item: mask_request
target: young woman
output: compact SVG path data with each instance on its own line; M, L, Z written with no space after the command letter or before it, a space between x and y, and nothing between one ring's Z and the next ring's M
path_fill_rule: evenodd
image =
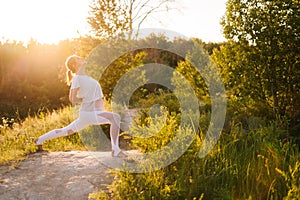
M102 90L100 84L94 79L85 74L85 66L86 62L85 59L76 55L71 55L73 56L68 57L65 63L68 70L67 73L67 82L70 86L69 100L73 103L80 103L79 117L69 125L63 128L53 130L35 139L39 151L42 151L42 143L47 140L63 136L67 136L79 131L85 128L90 125L110 124L110 132L112 152L112 156L125 157L127 155L123 153L119 147L120 117L119 115L114 113L105 111L104 108L103 99L102 101L103 95Z

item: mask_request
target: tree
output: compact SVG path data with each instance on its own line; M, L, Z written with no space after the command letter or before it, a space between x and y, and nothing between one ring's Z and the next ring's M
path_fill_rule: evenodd
M297 105L299 109L300 83L299 49L300 37L299 35L300 31L300 2L297 0L277 0L273 1L265 0L229 0L227 3L227 9L222 21L223 28L225 37L228 39L228 43L222 47L221 51L217 51L214 55L217 62L229 80L224 80L234 86L235 94L244 97L249 97L257 101L261 101L265 102L272 107L274 114L285 114L296 115Z
M96 36L101 38L114 37L122 33L127 32L131 34L129 36L130 38L132 33L134 24L136 24L138 30L147 17L155 12L168 11L171 7L171 3L176 1L174 0L111 0L93 0L90 6L91 10L90 11L91 14L88 18L88 22L91 26L92 30Z

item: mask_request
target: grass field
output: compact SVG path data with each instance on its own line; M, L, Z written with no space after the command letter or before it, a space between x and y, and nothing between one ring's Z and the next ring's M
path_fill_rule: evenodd
M0 132L0 165L7 164L12 164L16 165L19 161L24 159L28 154L36 152L37 148L33 141L37 137L49 131L54 129L63 127L73 121L73 107L64 107L66 108L50 113L41 113L33 117L27 117L21 124L15 123L9 127L5 124L1 127ZM57 139L55 139L45 143L44 148L49 151L55 151L62 150L60 151L77 150L84 150L85 148L82 144L78 135L79 134L74 134L74 135Z

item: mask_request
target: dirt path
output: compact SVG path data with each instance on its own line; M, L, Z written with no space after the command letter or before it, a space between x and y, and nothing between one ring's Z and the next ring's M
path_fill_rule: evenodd
M110 152L98 152L97 158L92 155L88 152L82 151L72 151L68 152L55 152L37 153L29 155L28 159L21 162L16 169L9 170L6 166L0 166L0 199L7 200L27 199L32 200L41 200L45 199L50 200L81 200L88 199L88 194L94 192L98 189L103 189L107 191L105 185L111 183L112 177L108 176L110 172L108 167L101 162L101 158L114 162L118 162L118 158L111 157Z

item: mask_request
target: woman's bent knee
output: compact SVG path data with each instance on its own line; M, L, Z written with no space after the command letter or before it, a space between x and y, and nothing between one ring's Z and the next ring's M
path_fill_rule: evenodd
M114 118L112 119L115 123L119 124L121 120L121 118L119 114L113 113L112 117Z
M67 135L71 135L75 132L74 131L70 129L70 130L67 131Z

